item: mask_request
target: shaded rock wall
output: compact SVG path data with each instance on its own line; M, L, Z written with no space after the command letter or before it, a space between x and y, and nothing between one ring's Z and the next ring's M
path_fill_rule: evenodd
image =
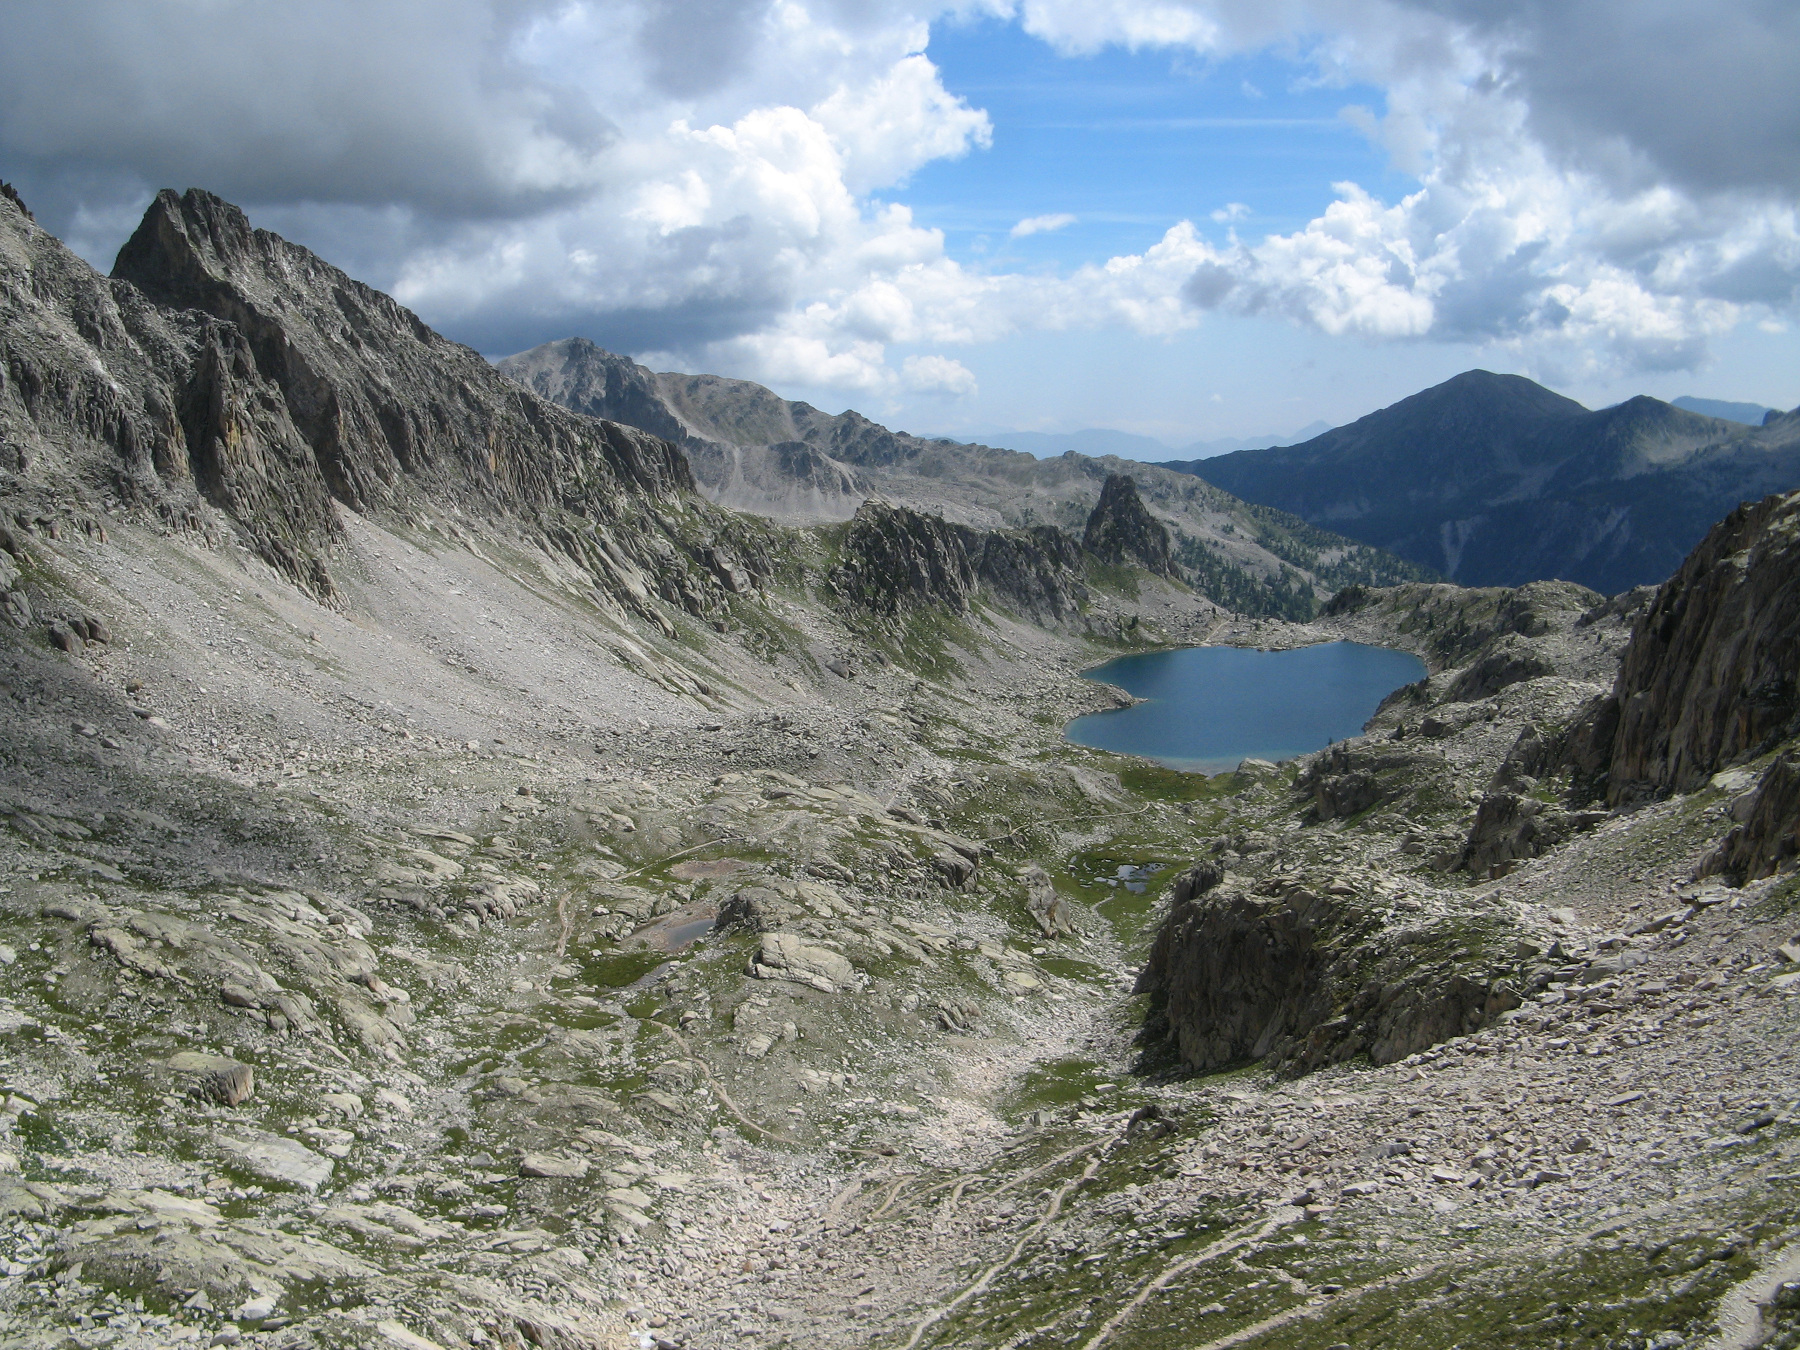
M1046 624L1076 620L1087 593L1080 575L1080 549L1070 537L1053 527L984 532L945 521L941 517L879 503L865 503L853 518L846 536L842 560L830 579L839 596L880 615L894 615L905 609L932 606L963 615L979 591L1017 613Z
M1738 811L1742 819L1700 869L1702 874L1723 874L1740 884L1774 874L1800 856L1800 750L1790 749L1773 761L1750 798Z
M1285 1072L1304 1072L1365 1053L1377 1064L1390 1063L1443 1040L1475 1029L1500 1012L1519 1005L1520 974L1480 955L1483 936L1470 925L1439 920L1409 920L1344 887L1317 889L1295 882L1260 886L1253 892L1230 886L1218 865L1206 861L1181 874L1168 893L1170 908L1136 988L1153 1002L1145 1038L1165 1044L1189 1067L1202 1073L1257 1059Z
M1741 506L1714 528L1660 591L1635 628L1612 696L1617 708L1617 731L1612 741L1607 792L1614 804L1698 787L1725 764L1765 752L1800 730L1800 697L1795 680L1800 667L1800 493L1786 493Z

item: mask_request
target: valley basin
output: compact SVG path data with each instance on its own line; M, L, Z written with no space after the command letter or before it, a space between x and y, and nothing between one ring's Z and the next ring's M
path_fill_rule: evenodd
M1079 745L1147 758L1179 771L1213 774L1233 770L1245 757L1279 761L1312 752L1357 734L1389 692L1426 677L1425 664L1409 653L1341 640L1278 652L1217 645L1127 655L1085 672L1085 677L1119 687L1144 702L1077 718L1066 727L1066 737Z

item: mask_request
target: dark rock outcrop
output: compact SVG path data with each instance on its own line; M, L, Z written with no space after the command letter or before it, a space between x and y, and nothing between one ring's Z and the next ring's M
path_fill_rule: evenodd
M1513 792L1488 793L1479 804L1473 825L1452 868L1489 876L1503 875L1514 863L1539 856L1563 843L1580 831L1592 828L1607 817L1606 811L1569 811L1554 803Z
M976 586L976 572L968 551L976 532L931 515L871 502L858 509L845 537L843 559L830 577L839 596L879 615L892 615L910 607L936 606L957 614L966 613Z
M1116 565L1135 564L1161 576L1171 575L1171 553L1168 529L1143 506L1134 479L1128 475L1112 474L1105 480L1099 500L1087 522L1081 547L1103 562Z
M1616 803L1700 787L1720 768L1767 751L1800 730L1800 496L1799 492L1773 496L1740 507L1713 529L1664 586L1636 626L1612 695L1618 721L1610 753L1608 795Z
M1743 822L1734 828L1701 867L1701 875L1723 874L1739 884L1774 874L1800 857L1800 750L1790 749L1773 760L1752 795L1739 812Z
M1510 634L1466 667L1444 694L1443 702L1472 702L1488 697L1509 685L1555 673L1554 663L1519 637Z
M1047 625L1067 624L1077 619L1088 594L1082 578L1081 551L1074 538L1054 526L1037 526L1022 530L997 530L984 535L975 562L976 573L984 588L1009 609Z
M1569 795L1571 803L1578 805L1605 800L1613 746L1618 724L1619 705L1612 693L1593 697L1579 712L1560 735L1553 739L1532 775L1543 776L1550 773L1566 773L1570 782Z
M1080 551L1071 538L1053 527L984 532L945 521L941 517L879 503L866 503L851 521L844 543L842 559L830 577L838 596L884 617L926 605L964 614L978 593L1035 622L1054 624L1077 620L1087 593L1080 572Z
M1303 1072L1365 1053L1378 1065L1395 1061L1444 1039L1476 1029L1500 1012L1519 1005L1519 975L1482 948L1501 946L1503 934L1443 920L1410 923L1344 887L1317 889L1295 882L1266 885L1252 892L1230 886L1218 866L1207 861L1184 872L1171 887L1169 915L1159 930L1136 991L1152 996L1146 1040L1167 1044L1190 1069L1205 1072L1256 1059L1285 1072Z
M1321 821L1349 818L1377 807L1416 800L1423 794L1447 791L1449 777L1444 759L1437 751L1388 742L1368 741L1335 745L1311 758L1296 778L1293 791L1311 798L1314 816Z
M215 538L219 526L208 505L231 518L257 553L323 596L333 589L323 559L337 526L310 448L279 391L259 374L242 331L205 314L157 307L133 286L103 278L6 198L0 207L0 462L14 510L50 520L74 512L132 509L167 527Z

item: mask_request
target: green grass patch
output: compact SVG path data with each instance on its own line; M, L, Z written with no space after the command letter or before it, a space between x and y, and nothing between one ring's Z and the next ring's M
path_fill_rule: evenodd
M1123 768L1118 775L1121 786L1137 795L1151 800L1171 802L1189 802L1211 800L1231 795L1244 785L1237 773L1226 773L1212 776L1196 773L1187 773L1146 762L1134 762Z
M669 959L668 953L653 949L631 950L590 956L582 963L578 987L612 991L632 985Z

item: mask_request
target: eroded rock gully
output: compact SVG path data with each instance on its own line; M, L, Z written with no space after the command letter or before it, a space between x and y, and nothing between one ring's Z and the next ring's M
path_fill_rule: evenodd
M1692 1345L1793 1322L1773 1293L1794 1241L1796 964L1791 749L1777 744L1639 809L1581 820L1570 747L1613 743L1594 719L1649 596L1602 601L1573 587L1379 589L1348 596L1307 626L1231 616L1141 566L1123 588L1059 531L979 531L873 505L859 522L790 530L697 501L660 440L614 432L489 377L393 305L201 197L160 199L121 281L98 278L4 201L6 521L0 563L0 1041L0 1340L25 1346L600 1347L1526 1344ZM1419 650L1432 675L1384 705L1363 736L1303 762L1202 779L1066 744L1060 726L1111 699L1077 673L1145 624L1263 646L1355 637ZM909 449L845 415L827 448L868 462Z

